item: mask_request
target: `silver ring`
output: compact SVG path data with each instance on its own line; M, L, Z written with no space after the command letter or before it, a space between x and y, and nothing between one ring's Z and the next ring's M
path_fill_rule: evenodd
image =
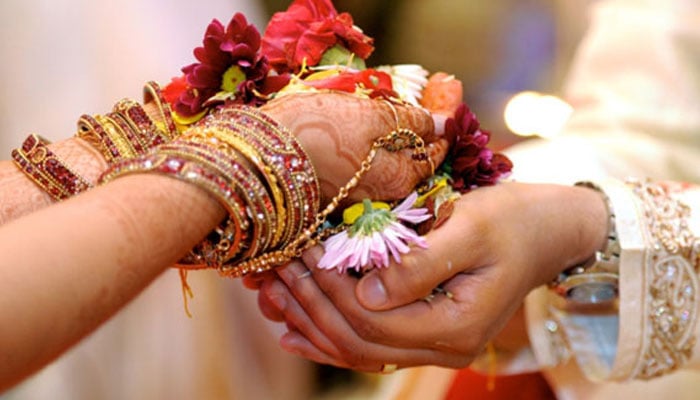
M306 270L306 271L300 274L296 277L297 280L309 277L313 274L312 273L310 270Z

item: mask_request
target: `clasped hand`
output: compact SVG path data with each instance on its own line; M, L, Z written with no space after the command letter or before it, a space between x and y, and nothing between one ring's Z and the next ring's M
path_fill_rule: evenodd
M385 269L372 271L360 279L347 275L315 268L322 252L320 246L309 250L301 260L262 275L246 278L247 287L259 289L259 304L267 319L286 322L289 331L281 338L282 348L321 363L377 373L385 363L397 364L400 368L427 364L451 367L465 367L483 350L486 343L496 337L505 346L523 346L527 344L524 326L511 323L508 330L504 330L530 290L549 281L563 269L586 259L604 241L606 214L605 207L596 192L569 186L504 183L491 187L481 188L462 196L455 205L454 214L443 226L427 234L428 249L414 249L402 258L401 264L394 263ZM436 295L431 301L422 300L439 284L452 295Z

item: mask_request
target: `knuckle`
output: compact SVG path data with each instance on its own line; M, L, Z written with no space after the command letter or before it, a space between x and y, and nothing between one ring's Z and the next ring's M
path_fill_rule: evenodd
M367 342L377 342L381 338L386 336L384 330L380 327L372 323L365 322L363 323L351 323L359 338Z
M368 362L369 359L365 350L360 346L340 346L339 352L343 360L352 368L356 368L361 367Z

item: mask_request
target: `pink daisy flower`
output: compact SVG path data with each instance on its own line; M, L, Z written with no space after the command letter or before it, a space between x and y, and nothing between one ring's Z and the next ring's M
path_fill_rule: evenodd
M395 208L391 210L386 207L377 206L365 198L362 204L363 209L361 215L355 219L347 229L328 238L324 243L325 253L319 262L318 267L324 269L336 268L342 273L348 269L367 270L374 268L388 267L391 256L397 263L401 262L401 254L408 253L411 244L424 248L428 247L425 239L417 234L414 230L406 226L402 222L416 224L429 219L430 215L427 208L412 208L417 198L415 191Z

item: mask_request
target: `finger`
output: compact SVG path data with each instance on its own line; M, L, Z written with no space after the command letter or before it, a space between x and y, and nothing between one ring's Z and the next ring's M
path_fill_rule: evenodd
M419 161L412 158L412 149L399 152L378 151L372 163L372 167L362 179L357 187L350 192L349 199L356 201L360 201L365 198L370 198L374 200L392 201L407 197L419 183L432 175L435 167L441 164L447 153L448 148L446 140L440 140L428 145L426 149L429 160Z
M389 119L387 133L393 130L402 129L408 129L412 131L422 138L424 142L429 143L433 142L441 138L436 132L434 119L431 113L424 108L408 105L397 105L388 101L380 102L375 102L376 106L388 109L386 113L388 114L386 118Z
M282 311L286 307L287 297L290 297L284 293L287 289L281 282L275 283L275 279L272 280L267 280L262 283L258 295L258 305L263 315L268 319L275 322L280 322L284 321L284 315Z
M339 349L333 343L315 324L291 292L290 287L298 286L302 280L309 290L314 293L314 300L320 305L326 305L326 309L330 310L333 306L320 290L313 291L315 283L306 272L309 272L301 263L293 262L288 265L277 269L279 275L287 278L275 281L271 284L270 290L284 299L281 303L279 309L287 323L293 325L295 329L300 331L322 351L327 355L338 357L340 353Z
M246 275L242 278L243 285L247 288L253 290L258 290L262 284L265 279L274 279L276 276L273 271L265 271L260 273L253 273Z
M469 364L471 360L465 357L443 354L433 351L395 348L389 351L375 350L375 360L366 360L362 363L351 363L344 359L339 359L328 355L319 349L300 332L295 330L291 330L283 335L279 342L283 349L291 353L311 360L321 364L331 365L341 368L345 368L374 373L383 372L385 365L395 364L397 369L427 365L436 365L451 368L462 368Z
M392 346L409 348L438 349L457 347L451 345L447 347L436 343L436 338L443 338L449 342L455 335L460 348L474 346L479 343L462 338L461 328L468 324L469 313L461 310L461 304L445 297L438 298L433 302L418 301L402 307L387 311L378 312L370 311L359 304L355 296L355 279L335 272L312 268L315 284L314 290L322 290L331 303L333 308L342 314L343 320L333 320L324 314L324 309L319 308L314 296L310 294L309 290L301 285L291 288L293 294L309 315L334 342L350 343L352 338L346 335L346 331L352 331L354 335L368 342ZM304 258L308 265L313 265L309 255L318 249L305 252ZM328 331L344 325L349 325L349 329L344 329L338 334Z
M421 180L423 180L431 176L435 173L435 169L443 162L448 153L449 149L449 141L443 138L428 144L426 148L430 160L427 164L429 165L423 165L423 176ZM429 171L425 171L425 167L429 167Z
M280 346L285 350L289 352L321 364L332 365L341 368L350 368L350 366L342 360L331 356L322 351L302 334L296 330L290 330L280 338Z
M452 297L438 296L431 302L419 300L398 308L378 312L368 310L359 303L355 296L355 285L346 275L339 275L333 271L320 270L312 268L314 280L358 335L363 339L371 342L409 348L440 349L450 351L457 351L463 354L473 354L483 346L490 322L487 315L483 315L483 307L477 307L479 297L483 291L493 291L493 284L478 274L469 275L469 279L462 283L461 290ZM314 297L309 295L303 288L292 288L292 292L314 321L319 321L318 310L314 309ZM304 253L304 261L311 266L318 257L318 249L315 248ZM498 308L494 307L494 312L498 312Z
M387 268L373 270L362 278L358 284L356 294L359 301L363 306L371 310L386 310L416 301L430 294L432 290L444 281L458 273L475 270L493 262L486 255L487 244L484 239L482 224L485 223L479 215L478 210L466 206L464 197L455 204L453 215L441 226L425 235L427 249L414 248L407 254L401 257L401 263L393 263Z
M353 368L376 372L387 360L405 366L421 365L438 362L442 365L462 365L467 358L462 354L451 352L444 354L440 351L429 347L415 347L381 343L376 340L366 340L356 332L356 326L352 326L316 284L314 279L297 280L295 276L304 273L305 269L301 263L293 263L279 272L280 276L285 282L304 310L304 314L301 318L293 314L301 311L292 307L285 308L285 318L294 320L297 330L323 351L337 360L342 360ZM321 276L339 283L337 289L346 286L338 295L350 302L354 302L352 283L353 279L345 275L339 275L332 271L322 271L314 270L314 277ZM329 351L325 343L316 341L325 336L336 345L337 352ZM406 327L412 325L403 319L401 333L405 335ZM369 313L355 302L354 309L362 312ZM386 337L381 332L377 332L382 339L386 341ZM314 324L309 324L307 318L311 318ZM380 321L382 315L375 315Z
M445 132L445 124L448 117L446 115L434 113L432 115L434 127L435 135L439 137L443 136Z

